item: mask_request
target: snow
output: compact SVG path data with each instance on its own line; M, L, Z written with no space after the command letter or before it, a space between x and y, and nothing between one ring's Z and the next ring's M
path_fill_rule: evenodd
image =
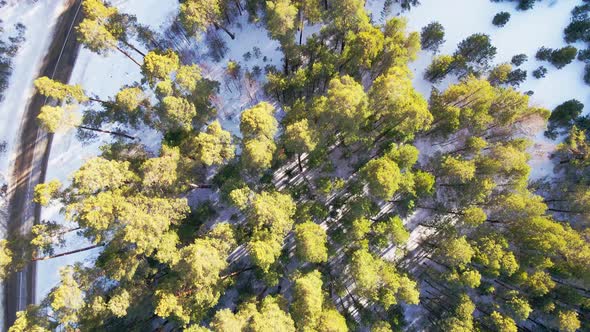
M509 62L514 55L524 53L530 59L519 68L528 71L528 78L518 89L524 92L530 90L535 92L531 99L531 104L551 110L563 102L574 98L586 105L590 105L590 87L583 82L584 64L577 60L560 70L547 63L535 60L535 54L541 46L556 48L564 46L563 31L571 19L571 10L582 2L577 0L557 0L537 2L533 10L517 11L515 2L494 3L488 0L446 0L442 6L440 0L422 0L420 5L402 13L408 20L408 31L419 31L430 22L437 21L444 25L446 42L441 46L440 54L452 54L460 41L475 33L485 33L491 36L492 43L497 49L495 64ZM534 138L534 145L530 152L532 156L530 164L533 168L530 178L535 179L552 174L553 167L548 157L556 143L546 139L540 131ZM414 87L427 98L430 94L431 84L423 79L423 74L427 66L431 63L433 54L422 50L417 61L409 65L414 73ZM381 15L383 0L367 0L367 9L371 12L376 23L382 23ZM511 19L504 28L495 27L491 22L494 15L502 10L511 13ZM543 64L549 71L545 78L539 79L532 78L532 71ZM438 86L442 89L453 80L448 78ZM583 44L573 44L579 49L585 48ZM400 11L396 7L392 14L397 15Z
M11 0L0 9L0 15L6 35L13 35L12 31L15 24L20 23L26 25L25 37L26 41L22 44L12 62L13 71L8 82L8 86L4 93L4 98L0 102L0 142L6 142L6 151L0 157L0 186L7 185L12 174L11 166L15 158L14 151L18 138L23 115L27 106L27 102L34 92L30 87L40 68L45 53L50 43L50 34L58 16L62 13L64 8L64 0L23 1ZM0 224L7 225L8 205L7 198L3 193L0 197ZM4 238L6 230L3 226L0 230L0 238ZM4 288L0 286L0 298L4 299ZM0 325L4 326L3 315L0 315ZM3 299L0 304L0 310L3 310Z
M219 33L229 49L221 61L216 62L207 57L202 57L199 63L202 67L204 77L221 83L219 92L214 104L218 111L219 120L223 128L237 136L241 136L239 129L240 115L242 111L264 100L263 86L264 82L264 70L267 65L274 65L280 72L283 67L283 55L278 41L270 39L263 23L254 23L248 22L247 14L237 17L230 30L236 35L233 41L228 35L220 31L215 33ZM227 66L230 61L239 62L242 68L242 73L253 70L256 66L263 70L259 80L249 80L243 75L237 80L230 79L225 75ZM208 52L207 45L202 41L198 46L206 50L203 54ZM251 52L252 56L249 60L244 59L244 53ZM260 56L256 58L254 48L260 48ZM310 28L310 33L317 30Z
M13 151L17 142L22 116L27 106L27 101L35 92L30 88L40 68L42 60L51 40L50 35L57 18L65 9L63 0L21 1L12 0L6 5L0 8L0 16L3 21L3 25L8 32L17 22L26 25L25 41L12 61L13 71L4 94L4 98L0 103L0 141L6 141L6 154L0 158L0 185L7 184L11 173L10 167L15 158ZM5 231L1 229L0 234Z

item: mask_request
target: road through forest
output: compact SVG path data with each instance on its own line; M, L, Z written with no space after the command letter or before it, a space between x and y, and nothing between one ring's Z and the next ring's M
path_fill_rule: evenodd
M12 174L9 185L9 221L7 227L7 236L11 239L16 239L27 233L35 223L39 222L41 209L39 205L32 202L33 194L35 185L44 181L53 136L40 129L37 118L41 108L48 100L44 97L36 93L28 101L27 107L20 122L18 136L18 143L15 147ZM66 0L66 8L56 22L51 42L37 76L47 76L59 81L67 83L71 75L80 46L75 37L75 27L82 17L81 6L81 0ZM20 271L14 274L5 282L4 315L5 331L12 325L16 317L16 312L25 309L27 305L35 302L36 264L33 262L28 264Z

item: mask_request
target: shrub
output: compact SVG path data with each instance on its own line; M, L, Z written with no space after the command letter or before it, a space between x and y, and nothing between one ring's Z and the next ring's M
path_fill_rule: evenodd
M558 129L562 128L566 131L572 127L576 120L581 114L584 107L584 104L575 99L573 99L563 103L555 108L552 112L549 118L548 123L548 129L545 133L545 137L546 136L554 140L560 132Z
M576 57L578 51L575 47L571 46L567 46L560 49L556 50L552 52L550 61L556 68L560 69L571 63Z
M546 76L547 70L545 67L541 66L540 67L533 71L532 75L536 78L538 79L543 78Z
M511 60L511 62L514 66L518 66L517 67L521 65L525 62L528 61L528 58L526 54L518 54L514 56L513 56Z
M527 76L527 70L517 69L515 70L514 70L508 74L508 77L505 83L517 87L526 80Z
M584 80L586 84L590 85L590 64L587 64L584 69Z
M537 51L536 56L535 56L537 60L544 61L548 61L551 57L551 55L553 51L553 49L549 48L547 48L543 46Z
M587 63L590 62L590 49L586 49L584 50L580 50L578 53L578 57L576 58L580 61L585 62Z
M423 49L432 51L437 52L440 47L444 42L444 38L445 34L444 27L440 23L436 22L432 22L423 28L421 34L421 44Z
M506 12L498 12L494 17L492 21L492 23L496 26L500 27L504 27L508 22L509 21L511 16L510 13Z

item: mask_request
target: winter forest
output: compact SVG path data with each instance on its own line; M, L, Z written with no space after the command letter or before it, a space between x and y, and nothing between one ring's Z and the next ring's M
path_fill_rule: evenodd
M1 330L10 332L81 331L293 332L484 331L590 331L590 136L590 97L590 0L5 0L0 2L0 265Z

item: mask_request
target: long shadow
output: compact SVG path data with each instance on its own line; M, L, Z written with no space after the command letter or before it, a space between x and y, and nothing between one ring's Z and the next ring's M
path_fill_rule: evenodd
M41 108L48 99L36 93L29 101L21 123L19 142L13 167L13 174L9 192L10 196L9 217L7 232L9 239L21 239L40 218L41 207L31 202L35 185L44 181L53 135L41 131L36 120ZM39 72L39 76L47 76L65 83L69 81L78 53L80 45L76 39L73 27L77 25L82 18L80 7L81 0L67 0L67 8L59 17L54 30L52 40ZM5 331L13 324L16 318L16 312L25 309L27 305L35 303L36 263L28 263L22 270L13 274L5 283L4 313ZM31 257L25 257L24 244L16 248L15 257L23 258L26 262Z

